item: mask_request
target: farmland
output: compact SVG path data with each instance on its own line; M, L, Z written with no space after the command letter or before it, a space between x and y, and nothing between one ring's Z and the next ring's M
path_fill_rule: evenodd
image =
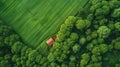
M58 0L60 1L50 0L45 1L43 0L13 0L9 1L5 0L0 0L0 67L120 67L120 1L118 0L73 0Z
M22 37L23 41L25 41L30 46L34 48L41 44L43 40L47 39L48 38L52 35L53 35L58 31L60 26L69 15L75 15L76 13L80 8L80 7L84 6L85 2L86 4L88 0L74 0L76 1L68 0L61 0L57 1L51 0L46 1L42 0L11 0L7 1L5 0L1 0L1 2L3 5L0 9L1 9L0 12L0 16L8 25L12 26L15 31Z

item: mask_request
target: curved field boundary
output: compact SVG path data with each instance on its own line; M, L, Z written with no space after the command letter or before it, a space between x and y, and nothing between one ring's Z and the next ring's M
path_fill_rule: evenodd
M44 42L44 40L54 34L58 31L60 26L69 15L75 15L77 11L78 11L80 7L84 6L84 4L89 0L46 0L48 1L42 0L1 0L0 3L1 1L3 5L1 9L0 7L0 18L1 18L6 21L7 24L13 27L13 28L22 38L28 45L34 48L35 48L43 42Z

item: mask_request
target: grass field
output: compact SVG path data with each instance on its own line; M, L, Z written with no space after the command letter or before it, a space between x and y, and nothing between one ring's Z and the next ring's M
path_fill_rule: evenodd
M1 0L0 3L1 4L2 4L0 8L0 18L2 18L8 25L12 26L14 30L18 33L27 44L32 47L35 48L42 43L43 45L44 43L44 41L52 35L56 33L59 29L60 26L69 15L75 15L80 8L80 7L84 6L84 4L89 0L45 0L47 1L43 0Z

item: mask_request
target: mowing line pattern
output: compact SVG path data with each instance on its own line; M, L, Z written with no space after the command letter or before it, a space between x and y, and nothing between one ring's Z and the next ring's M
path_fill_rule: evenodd
M0 18L1 18L6 21L7 24L13 27L13 28L22 38L28 45L34 48L35 48L42 43L43 45L43 43L46 39L47 38L54 34L58 31L60 26L69 15L75 15L77 11L78 11L80 7L84 6L84 4L89 0L46 0L48 1L40 0L1 0L2 3L3 1L4 6L2 7L5 7L0 10Z

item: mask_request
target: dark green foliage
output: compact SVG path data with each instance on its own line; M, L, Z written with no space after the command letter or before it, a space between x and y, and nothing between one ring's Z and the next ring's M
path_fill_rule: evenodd
M120 16L120 8L116 8L118 9L115 9L112 15L112 17L116 17L119 18Z
M82 30L88 28L91 24L91 22L87 20L85 20L81 19L77 21L76 24L76 28L80 30Z
M46 59L47 58L45 58L39 53L35 50L29 47L25 44L24 44L18 34L17 34L12 30L13 29L3 23L4 22L0 21L0 67L34 67L32 66L36 67L34 66L38 67L42 64L45 63Z
M80 44L82 45L86 43L86 38L85 37L81 37L79 41Z
M61 26L60 29L56 35L57 37L53 46L48 49L48 52L44 53L46 54L41 54L42 50L43 49L34 49L22 42L21 38L12 30L12 28L2 23L4 22L0 21L0 67L10 67L119 67L120 65L120 21L119 17L120 13L120 1L116 0L90 0L87 7L84 8L86 9L81 9L78 14L77 16L69 16Z
M115 67L120 67L120 64L115 64Z
M60 30L57 34L57 39L55 43L51 49L50 48L50 52L48 55L49 62L54 62L54 64L57 64L63 66L66 64L66 67L67 67L67 64L70 67L112 67L108 64L110 64L114 67L116 63L116 67L119 64L118 59L119 61L118 56L116 59L114 58L113 62L111 61L105 64L104 63L106 62L105 58L112 60L112 56L108 57L108 54L111 54L117 52L118 55L120 52L118 52L119 50L119 43L120 39L118 39L120 36L119 28L119 24L120 20L118 19L119 15L119 10L118 10L120 6L117 2L119 2L120 4L120 1L116 0L91 0L88 5L90 5L80 10L78 15L70 20L69 16L63 25L62 23ZM65 32L69 32L69 36L68 33ZM74 19L75 18L77 19Z
M106 44L101 44L99 45L100 49L101 54L102 53L106 53L108 50L108 45Z
M120 22L116 22L114 25L117 30L120 31Z
M98 30L97 31L99 35L99 37L104 38L108 37L111 31L107 26L100 26Z
M73 41L77 41L79 37L77 33L71 33L70 37Z
M80 48L79 44L75 44L72 48L74 53L77 53L80 49Z
M90 57L88 53L85 53L81 55L82 58L80 62L80 66L83 67L87 64L90 59Z
M114 45L114 48L120 50L120 42L116 42Z

